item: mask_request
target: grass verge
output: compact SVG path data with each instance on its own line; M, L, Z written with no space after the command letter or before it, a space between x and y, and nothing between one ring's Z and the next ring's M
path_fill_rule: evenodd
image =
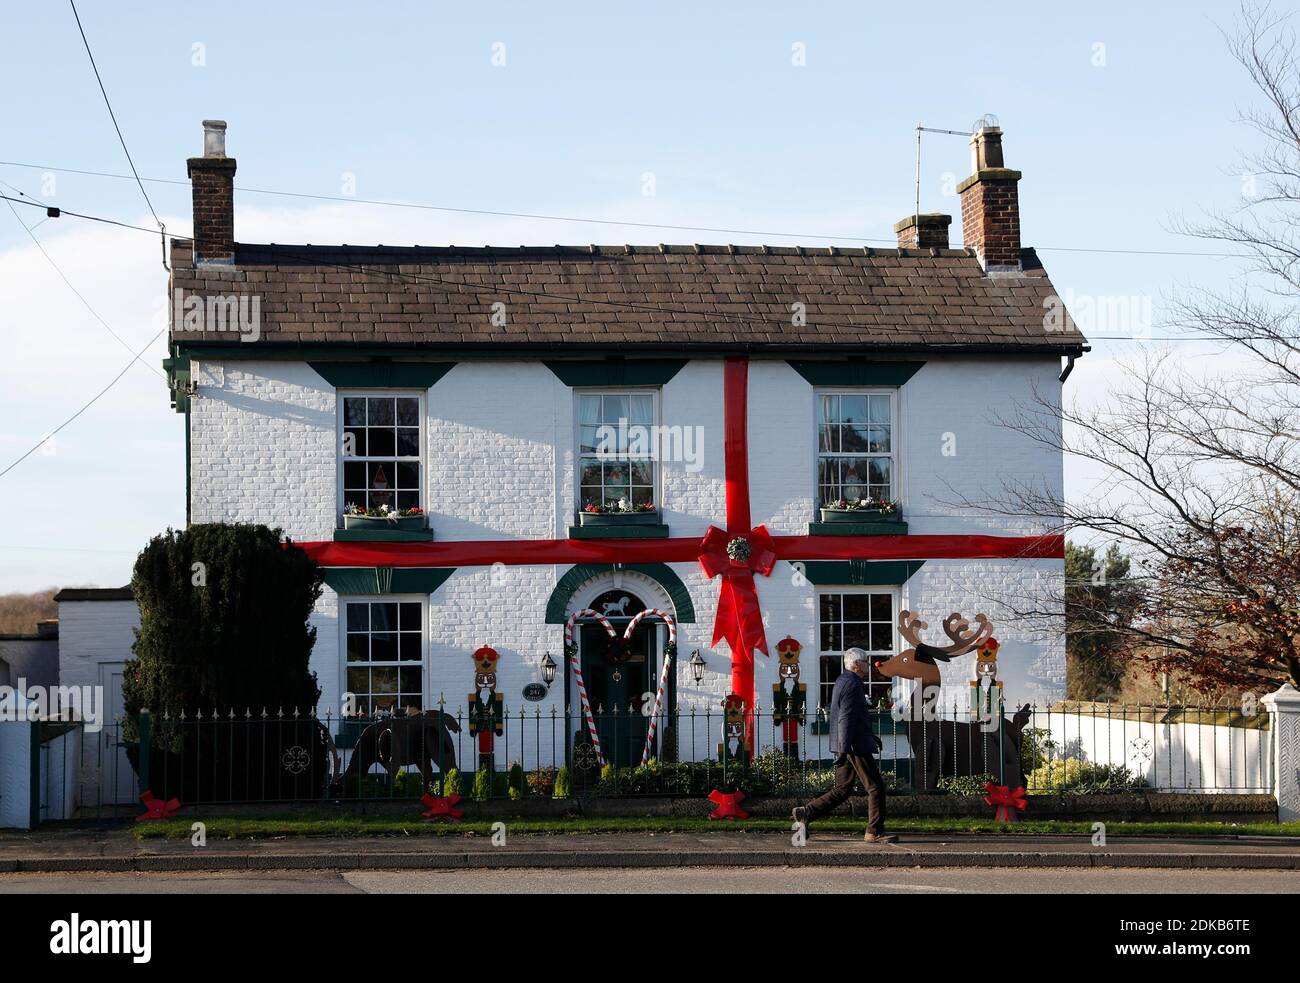
M492 820L451 823L381 816L340 817L323 814L296 813L292 815L250 818L213 815L138 824L133 829L136 839L189 839L193 821L205 822L208 839L258 839L286 837L407 836L446 836L491 835ZM789 832L789 820L758 818L738 823L712 821L694 817L668 817L660 818L578 818L506 819L510 834L542 834L704 832L743 834L747 832ZM1004 824L988 819L947 818L943 819L898 819L887 824L890 832L938 834L1059 835L1091 836L1093 822L1044 820ZM1192 836L1197 837L1300 836L1300 823L1141 822L1107 822L1106 836ZM865 827L865 819L832 817L818 822L815 829L830 832L861 832Z

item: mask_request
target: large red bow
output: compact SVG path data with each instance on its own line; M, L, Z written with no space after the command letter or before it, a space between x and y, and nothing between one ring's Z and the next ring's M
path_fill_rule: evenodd
M181 805L179 799L174 798L163 800L155 798L150 790L146 790L140 797L140 800L147 810L144 814L136 817L136 822L149 821L160 821L173 817Z
M420 799L421 804L428 807L426 811L422 812L422 817L426 819L445 818L457 823L464 815L462 810L454 808L461 798L457 793L443 797L436 797L426 793Z
M707 817L714 820L724 819L731 820L742 820L749 819L749 814L738 804L746 798L744 791L725 793L715 789L706 797L719 807Z
M765 526L760 525L744 535L732 535L712 525L701 542L698 563L707 578L722 577L712 642L713 647L723 638L727 641L734 659L739 657L752 660L752 650L768 652L761 612L753 575L769 576L777 560L774 541ZM749 555L743 559L735 559L727 553L728 544L737 540L746 542ZM750 690L734 687L734 691L746 695Z
M983 801L987 804L996 807L995 821L1007 823L1017 821L1018 817L1017 813L1024 811L1027 807L1027 800L1025 796L1025 789L1022 785L1013 790L1006 786L996 786L991 783L985 783L986 794Z

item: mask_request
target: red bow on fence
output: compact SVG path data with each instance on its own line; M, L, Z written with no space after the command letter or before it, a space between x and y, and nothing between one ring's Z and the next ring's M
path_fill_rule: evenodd
M136 817L136 822L149 821L159 821L170 818L179 810L181 804L179 799L173 798L165 801L154 797L151 791L147 790L140 796L140 800L147 810L144 814Z
M710 819L744 820L749 818L749 814L738 805L746 798L745 793L739 790L732 793L725 793L715 789L708 794L707 798L719 807L709 815Z
M429 808L421 814L424 819L446 818L454 822L458 821L463 818L464 812L455 807L462 797L455 794L443 797L436 797L426 793L420 800L421 804Z
M985 788L987 793L984 799L985 804L997 807L995 817L996 821L1007 823L1017 821L1018 817L1017 813L1024 811L1027 807L1027 802L1024 786L1018 787L1013 791L1007 786L996 786L991 783L986 783Z

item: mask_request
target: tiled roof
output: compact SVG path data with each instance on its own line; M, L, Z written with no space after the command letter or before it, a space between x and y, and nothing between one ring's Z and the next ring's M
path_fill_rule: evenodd
M260 344L430 345L475 348L500 345L542 348L601 345L693 349L901 349L921 347L1070 352L1087 343L1071 321L1064 331L1048 331L1045 304L1055 291L1032 250L1023 251L1023 273L987 275L967 250L720 246L390 247L237 245L234 266L194 266L189 242L172 242L173 287L188 294L260 297ZM188 331L173 323L172 340L178 343L231 343L232 332ZM805 323L796 325L795 304L802 304Z

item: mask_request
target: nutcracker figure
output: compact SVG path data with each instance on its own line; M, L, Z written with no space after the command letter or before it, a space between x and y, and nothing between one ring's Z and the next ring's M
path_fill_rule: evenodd
M1001 718L1003 683L997 678L997 654L1000 644L995 638L990 637L978 647L975 669L977 675L971 683L971 708L973 716L980 720L996 720Z
M749 756L749 752L746 740L746 703L740 695L734 693L728 695L723 701L724 718L723 723L723 741L718 747L719 760L729 772L733 768L737 776L747 767Z
M494 767L494 737L502 735L504 726L503 695L497 692L497 665L500 655L490 646L483 646L476 650L472 656L475 668L474 684L475 692L469 695L469 733L478 737L479 765L490 770Z
M805 723L807 684L800 682L800 663L801 645L795 638L787 637L776 644L780 682L773 684L773 724L781 727L784 752L788 757L797 759L799 755L799 726Z

